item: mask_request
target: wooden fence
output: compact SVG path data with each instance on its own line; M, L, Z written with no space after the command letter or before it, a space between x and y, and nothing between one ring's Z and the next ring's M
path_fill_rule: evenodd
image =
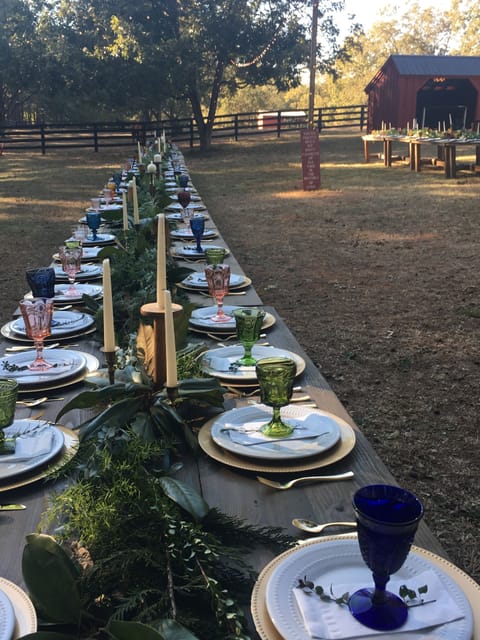
M101 148L129 146L138 141L142 143L152 138L155 131L159 134L164 130L167 138L176 142L187 142L193 148L199 141L198 129L193 118L150 122L127 121L115 122L71 124L41 124L11 125L0 126L0 155L3 149L37 151L43 154L51 150L73 148L93 148L96 152ZM307 126L307 112L300 110L278 110L280 111L256 112L222 115L216 117L212 133L212 140L227 138L237 140L243 136L274 134L280 137L282 133L303 129ZM366 108L363 104L339 107L324 107L315 110L315 120L319 130L342 127L357 127L362 131L366 122Z

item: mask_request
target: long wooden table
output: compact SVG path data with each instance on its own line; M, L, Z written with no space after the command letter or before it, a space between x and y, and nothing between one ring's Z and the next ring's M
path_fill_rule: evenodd
M271 345L293 351L305 360L305 369L297 382L320 408L339 417L353 427L357 443L348 455L331 466L317 470L320 474L352 470L354 479L299 486L287 491L277 491L258 482L255 472L223 464L204 454L196 460L187 456L182 473L183 479L189 481L203 496L209 505L255 525L284 527L289 534L303 536L291 524L292 517L302 517L319 521L351 520L353 516L351 501L354 491L361 486L372 483L396 483L394 478L366 438L353 421L315 365L304 351L274 308L265 307L275 318L275 323L268 331L268 340ZM0 513L0 531L3 552L0 556L0 575L22 586L21 556L25 535L35 531L51 491L60 489L49 483L37 483L3 493L1 502L23 502L28 508L24 511ZM428 512L426 518L420 525L416 538L416 544L445 558L445 551L428 527ZM45 404L43 418L53 420L64 403L84 387L82 383L61 390L64 401ZM99 344L94 337L87 337L79 342L79 350L95 354L103 365L103 359ZM76 411L66 415L62 422L67 427L75 428L87 417L84 412ZM252 556L255 568L259 571L271 558L271 553L259 549ZM252 400L231 393L226 395L226 408L243 406ZM260 298L252 286L249 296L238 300L242 304L260 304ZM18 407L16 418L34 416L39 410ZM212 348L217 344L206 336L196 335L195 339L203 339ZM198 302L204 306L212 303L206 298L198 295ZM6 341L0 342L0 353L4 352ZM234 258L230 255L231 264L240 269ZM293 475L286 473L275 477L280 479ZM314 469L300 475L315 475ZM237 300L232 299L230 304L237 304ZM197 270L203 266L198 262Z

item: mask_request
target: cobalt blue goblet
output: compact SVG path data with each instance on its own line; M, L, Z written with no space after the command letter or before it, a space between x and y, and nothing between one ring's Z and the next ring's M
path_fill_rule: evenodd
M86 216L88 226L92 232L92 236L88 238L92 240L97 240L97 231L100 226L101 222L101 216L99 212L93 211L87 211Z
M201 244L201 240L205 229L205 220L203 216L197 216L190 219L190 226L193 234L196 240L196 251L201 254L203 251Z
M369 628L381 631L390 631L401 627L406 621L408 614L408 607L401 598L385 589L391 575L400 569L407 557L419 523L423 515L423 505L415 495L399 487L379 484L366 486L358 490L353 497L353 505L357 521L359 546L363 559L373 574L375 588L363 588L357 591L350 597L349 604L350 611L357 620Z
M26 278L32 292L33 297L38 298L53 298L55 294L54 288L56 276L54 268L48 267L43 267L41 268L32 268L26 270Z

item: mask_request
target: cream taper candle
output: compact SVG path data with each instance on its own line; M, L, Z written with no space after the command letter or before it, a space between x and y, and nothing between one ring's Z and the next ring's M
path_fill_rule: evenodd
M171 295L169 290L164 290L164 297L165 331L166 374L166 388L174 388L178 386L177 371L176 348Z
M111 352L115 351L114 321L113 314L113 306L112 293L111 278L110 263L109 259L104 259L102 264L103 266L103 316L104 338L104 348L105 352Z
M123 230L126 231L128 230L128 215L127 198L127 194L124 190L122 193L123 219Z
M139 214L138 197L136 180L135 177L132 181L132 188L133 206L134 224L137 225L139 224Z
M166 253L165 230L165 218L164 214L159 214L157 217L157 304L162 307L164 300L164 295L163 293L167 286L166 279Z
M141 164L142 162L142 155L140 142L138 140L137 144L138 152L138 163Z

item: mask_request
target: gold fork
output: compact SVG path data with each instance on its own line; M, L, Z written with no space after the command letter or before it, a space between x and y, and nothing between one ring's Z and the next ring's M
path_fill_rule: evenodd
M257 480L261 483L267 486L280 490L285 490L289 489L298 483L333 481L345 480L353 478L355 474L351 471L349 471L344 473L328 475L302 477L294 479L284 483L279 482L268 479L261 476L257 476Z

